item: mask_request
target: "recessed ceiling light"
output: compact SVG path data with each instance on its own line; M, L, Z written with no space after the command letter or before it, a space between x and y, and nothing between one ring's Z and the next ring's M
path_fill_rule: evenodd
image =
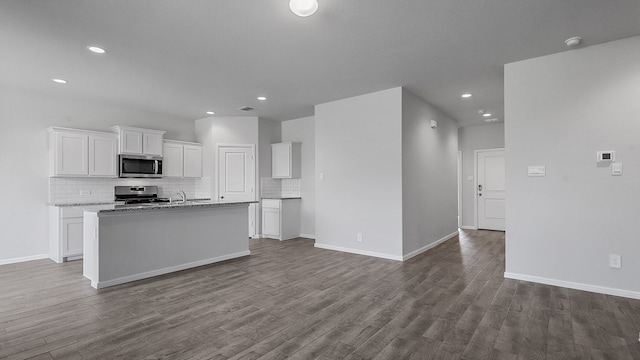
M470 93L465 93L460 96L463 98L468 98L472 97L472 94Z
M53 81L60 84L67 84L68 82L68 81L63 79L57 78L53 78L52 81Z
M565 41L566 46L572 48L570 47L575 47L581 44L582 40L582 38L577 36L576 37L572 37L566 40Z
M86 48L92 52L99 54L103 54L106 53L106 50L100 47L94 46L89 46Z
M260 96L256 98L259 99L257 100L263 101L267 100L267 98L263 96Z
M489 117L493 115L490 113L484 113L483 116L485 117Z
M206 114L210 115L214 115L216 113L212 111L207 111Z
M291 11L295 14L301 17L306 17L312 15L316 12L318 8L318 4L317 0L290 0L289 5Z

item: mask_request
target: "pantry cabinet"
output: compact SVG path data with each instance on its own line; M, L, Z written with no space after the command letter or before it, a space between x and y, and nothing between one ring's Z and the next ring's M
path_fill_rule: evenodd
M117 177L117 139L114 134L67 128L49 127L49 176L54 177Z
M170 140L164 140L163 177L197 178L202 177L203 172L202 168L203 148L202 144Z
M285 240L300 237L300 221L301 199L262 199L262 237L271 238L281 240Z
M277 178L281 179L286 178L292 178L299 179L301 175L301 143L291 142L286 143L281 143L271 144L272 148L272 178Z
M119 146L118 150L120 154L127 154L148 155L163 156L163 139L165 131L117 125L111 128L119 136Z

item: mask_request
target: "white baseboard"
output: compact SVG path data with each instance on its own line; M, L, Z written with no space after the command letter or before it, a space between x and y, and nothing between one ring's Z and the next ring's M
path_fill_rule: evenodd
M403 261L405 261L422 253L458 235L458 231L455 232L450 234L442 238L437 240L434 242L423 247L403 256Z
M203 260L156 270L128 276L105 281L91 282L91 286L98 289L130 282L152 277L178 271L210 264L236 258L250 255L250 250L240 252Z
M50 258L48 254L40 254L42 255L37 255L24 257L0 260L0 265L4 265L23 262L37 260L46 259Z
M503 277L511 279L527 281L549 285L574 289L596 293L611 295L634 299L640 299L640 292L626 290L595 285L580 283L566 281L535 276L515 273L505 272Z
M387 259L401 261L404 259L400 256L393 255L387 254L367 251L356 249L341 247L332 245L324 244L316 242L314 247L324 249L344 252L356 254L369 256Z
M477 230L479 229L475 226L462 226L461 229L466 230Z
M316 239L315 235L307 234L300 234L300 237L311 239Z

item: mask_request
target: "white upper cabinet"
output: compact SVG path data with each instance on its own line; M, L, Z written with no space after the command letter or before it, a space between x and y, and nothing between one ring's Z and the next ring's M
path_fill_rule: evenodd
M163 156L163 137L164 131L162 132L143 132L143 154L152 155L156 155Z
M272 148L272 178L300 178L301 174L301 143L290 142L288 143L281 143L271 144Z
M89 145L89 176L117 177L117 137L113 134L106 133L104 134L99 134L93 133L88 135Z
M169 140L164 140L163 173L163 177L173 177L196 178L202 177L202 160L203 148L201 144Z
M184 145L184 178L198 178L202 177L203 168L202 164L203 154L203 149L202 145Z
M119 135L119 154L126 154L151 155L162 156L163 154L163 138L165 131L155 130L124 126L115 126L111 129Z
M115 134L73 129L49 127L49 175L55 177L82 177L86 176L105 177L117 177L117 140Z

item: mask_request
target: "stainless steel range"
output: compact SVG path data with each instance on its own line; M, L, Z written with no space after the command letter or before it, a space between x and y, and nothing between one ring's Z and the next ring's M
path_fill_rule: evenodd
M153 204L151 203L170 203L170 198L158 198L158 186L115 186L115 201L124 201L126 205Z

